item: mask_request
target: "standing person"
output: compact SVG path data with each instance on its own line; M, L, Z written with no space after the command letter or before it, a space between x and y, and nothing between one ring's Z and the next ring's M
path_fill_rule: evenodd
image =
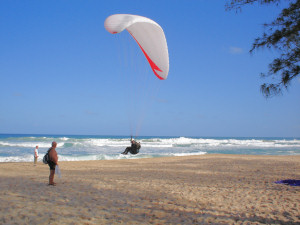
M38 151L38 147L40 146L37 145L34 151L34 164L36 167L38 156L39 158Z
M54 183L55 168L57 164L58 166L58 158L56 150L57 143L54 140L52 143L52 147L48 150L49 154L49 162L48 164L50 168L49 183L49 185L54 185L55 187L56 183Z

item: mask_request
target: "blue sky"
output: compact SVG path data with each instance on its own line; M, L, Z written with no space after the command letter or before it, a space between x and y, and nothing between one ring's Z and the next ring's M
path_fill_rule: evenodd
M272 21L282 8L255 5L246 7L239 13L225 11L225 1L215 0L148 0L78 1L0 1L0 133L61 134L130 135L131 122L127 115L132 113L132 102L126 100L129 96L126 90L134 88L135 84L127 81L124 66L127 57L118 60L120 48L119 40L105 30L103 25L105 18L112 14L123 13L141 15L152 19L161 25L164 30L169 48L170 68L168 79L159 84L159 91L146 111L139 135L189 136L252 137L300 137L300 80L296 79L284 95L269 99L265 99L260 92L260 85L265 81L260 78L259 73L267 71L268 65L277 53L266 49L248 54L254 39L262 34L264 23ZM132 59L149 75L150 66L139 65L146 62L142 54ZM127 49L127 41L132 42L127 37L121 40ZM137 54L138 48L132 51Z

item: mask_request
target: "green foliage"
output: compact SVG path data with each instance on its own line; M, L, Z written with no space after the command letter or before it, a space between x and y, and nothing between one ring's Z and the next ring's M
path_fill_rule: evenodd
M293 79L299 75L300 71L300 41L299 37L300 29L300 0L291 0L288 8L283 9L276 19L270 24L264 24L266 30L263 34L262 37L256 38L252 46L251 53L255 50L263 47L276 49L280 53L279 57L274 59L269 65L269 72L260 74L263 78L272 76L277 82L269 84L265 83L261 85L261 91L266 97L270 97L282 93L282 88L287 89ZM279 4L280 0L232 0L226 4L226 10L233 10L231 9L241 10L241 7L247 4L252 4L256 2L260 4Z
M264 4L268 4L273 3L277 4L281 1L279 0L231 0L230 2L226 3L225 8L226 6L226 10L230 10L235 9L240 10L242 6L246 5L247 4L252 4L257 2L258 3L263 5Z

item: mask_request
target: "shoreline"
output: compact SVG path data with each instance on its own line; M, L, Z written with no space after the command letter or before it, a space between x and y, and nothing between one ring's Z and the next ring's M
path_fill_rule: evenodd
M59 162L62 178L55 177L56 187L48 186L49 167L39 161L37 167L30 162L0 162L0 193L2 200L0 207L0 224L69 224L73 223L84 224L217 224L295 224L300 223L300 187L287 186L282 184L274 184L275 181L286 179L300 179L300 155L290 156L209 154L195 156L165 157L153 158L109 160L69 161Z
M205 156L203 155L210 156L208 155L215 156L221 155L226 156L241 156L239 157L248 156L246 157L256 156L261 157L259 156L266 157L299 157L300 155L300 154L285 155L281 155L259 154L244 154L224 153L214 153L202 152L197 154L187 153L175 153L174 155L146 156L144 158L142 154L134 155L129 155L131 154L125 155L117 154L117 157L104 155L104 158L94 159L95 158L89 159L81 159L63 160L59 162L82 162L103 161L109 161L130 160L138 160L148 159L169 158L186 157L190 157ZM32 159L29 161L0 161L0 164L7 163L32 163ZM43 164L42 162L43 156L44 158L44 153L41 153L37 162ZM64 155L58 154L59 159L66 157ZM87 156L83 156L81 157L87 158L91 155L85 155ZM32 158L32 156L29 157Z

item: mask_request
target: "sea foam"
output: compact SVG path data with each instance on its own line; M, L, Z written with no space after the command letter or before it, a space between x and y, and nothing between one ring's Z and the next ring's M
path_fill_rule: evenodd
M140 153L136 155L129 154L125 156L120 154L126 147L130 146L130 138L117 136L78 136L56 135L50 136L32 135L28 136L24 135L0 135L0 162L17 162L32 161L35 146L38 145L40 154L39 161L51 146L52 141L58 142L57 150L60 161L102 160L121 159L132 159L158 157L196 155L216 153L229 154L242 154L265 155L300 155L300 139L270 138L207 138L185 137L140 137L136 140L141 143Z

